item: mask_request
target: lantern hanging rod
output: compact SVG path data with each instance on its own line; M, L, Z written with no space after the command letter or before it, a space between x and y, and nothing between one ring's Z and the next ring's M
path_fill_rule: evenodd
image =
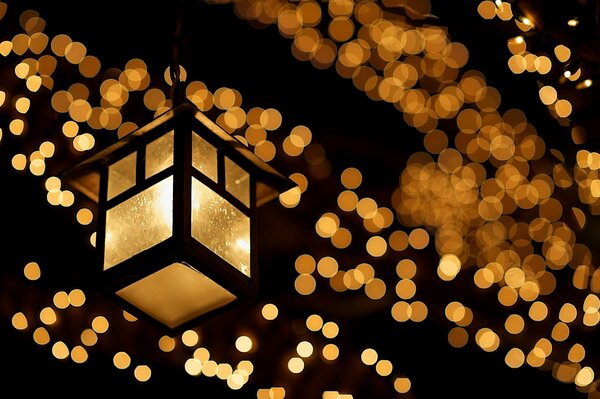
M171 81L171 88L170 95L173 108L181 103L184 97L181 82L181 69L183 46L183 21L185 14L185 0L177 0L175 6L175 19L173 39L171 62L169 69Z

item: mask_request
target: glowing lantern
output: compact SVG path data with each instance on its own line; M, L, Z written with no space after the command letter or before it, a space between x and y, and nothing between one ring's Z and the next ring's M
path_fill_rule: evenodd
M155 322L162 328L172 332L178 332L217 312L255 298L257 291L257 207L277 197L279 193L293 187L293 183L257 157L246 147L215 124L187 100L66 172L67 181L80 191L98 202L98 225L96 247L99 258L97 278L102 290L131 313Z

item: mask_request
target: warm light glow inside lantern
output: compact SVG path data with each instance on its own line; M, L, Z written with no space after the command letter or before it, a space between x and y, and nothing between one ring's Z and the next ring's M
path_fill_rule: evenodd
M97 245L100 261L98 274L103 290L133 313L138 311L172 332L181 330L218 310L253 298L257 292L256 209L282 192L293 187L293 183L257 157L247 148L221 129L189 102L184 102L67 172L67 181L99 203Z

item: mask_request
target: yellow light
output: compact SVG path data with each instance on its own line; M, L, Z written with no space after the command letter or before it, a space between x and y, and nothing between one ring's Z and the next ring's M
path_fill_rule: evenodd
M207 348L202 347L198 347L194 352L194 358L199 359L202 363L206 363L210 358L210 353Z
M374 349L370 348L366 348L361 354L361 359L365 365L369 365L370 366L374 365L377 361L378 359L378 355L377 353Z
M575 378L575 384L578 386L582 387L590 385L594 380L594 376L595 374L592 368L588 367L583 367L577 374Z
M334 276L338 271L338 262L333 257L327 256L320 259L317 265L317 270L321 276L329 278Z
M66 190L61 192L62 198L61 196L60 204L61 206L66 207L73 205L74 201L74 194L70 191ZM85 298L82 299L85 300Z
M50 341L50 337L48 331L43 327L39 327L34 331L33 336L33 338L35 342L39 345L47 345Z
M25 277L29 280L33 281L38 280L41 276L41 271L39 265L35 262L29 262L24 268L23 272L24 272Z
M411 383L410 379L409 379L405 377L399 377L395 379L394 383L394 387L397 392L402 394L403 393L407 393L410 389L412 384Z
M306 341L303 341L298 344L296 349L299 356L303 358L305 358L310 357L313 353L313 346L310 342Z
M484 351L488 352L492 352L499 348L499 338L497 334L488 328L482 328L477 332L476 337L476 342Z
M84 347L80 346L75 346L71 351L71 358L74 362L79 364L84 363L86 362L88 358L88 354L86 349Z
M438 275L441 279L445 281L449 281L453 279L457 276L461 269L461 263L459 259L456 255L452 254L446 254L441 257L438 267Z
M304 369L304 362L301 358L297 357L292 357L288 362L288 367L289 371L295 374L301 373Z
M323 321L322 317L316 314L313 314L308 317L306 321L306 325L308 329L314 332L316 332L320 330L323 326Z
M98 337L96 333L91 329L86 329L81 333L80 338L82 343L87 346L94 346L97 342L98 341Z
M76 218L79 223L83 225L87 225L91 223L93 219L93 215L92 211L86 208L81 208L77 213Z
M48 307L45 307L40 313L40 319L43 323L47 325L51 325L55 323L57 321L57 317L55 312L52 308Z
M187 330L182 334L181 339L185 346L192 347L198 344L199 340L199 336L197 332L193 330Z
M269 303L264 305L261 312L263 317L267 320L274 320L278 315L278 309L276 305L272 304Z
M364 287L365 293L370 299L377 300L382 299L386 292L386 286L385 282L381 279L377 278L373 278L372 280L367 283Z
M294 187L280 194L279 195L279 200L281 204L287 208L292 208L298 205L300 201L301 197L301 189L298 187Z
M205 375L209 377L213 377L216 375L218 366L216 362L212 360L207 360L209 361L204 362L202 366L202 371Z
M12 50L13 46L11 41L4 41L0 42L0 55L4 56L6 57Z
M188 358L184 364L184 368L187 373L193 376L196 376L201 374L202 370L202 361L201 363L198 359L192 358Z
M165 335L160 338L158 344L161 351L166 352L170 352L174 350L176 343L174 339L170 337Z
M17 312L19 313L14 314L12 318L12 324L15 329L20 330L25 330L28 326L28 322L26 316L21 312Z
M591 87L593 83L592 79L590 79L588 78L581 82L580 82L576 85L576 89L581 90L581 89L585 89Z
M30 101L28 98L24 97L19 97L15 102L15 108L19 113L23 114L27 113L30 107Z
M48 158L52 157L54 154L55 150L55 146L52 142L48 141L44 141L40 146L40 153L41 153L43 157Z
M241 388L248 380L248 374L243 370L235 370L227 379L227 384L230 389L236 390Z
M25 123L23 120L19 119L15 119L11 121L9 125L9 129L12 134L16 136L23 134L25 127Z
M29 90L30 91L35 93L37 91L42 87L42 79L41 77L36 75L31 75L33 76L28 77L26 82L25 83L25 84Z
M323 357L327 360L332 361L337 359L339 355L339 348L334 344L328 344L323 347L322 353Z
M565 62L570 58L571 54L571 50L567 47L563 45L557 45L554 49L554 51L555 55L559 61L564 62Z
M239 337L238 337L235 343L236 349L241 352L244 353L248 352L252 349L253 345L252 339L247 336L241 336Z
M230 375L232 374L233 370L230 364L225 363L221 363L217 365L217 370L216 375L219 379L223 380L227 380Z
M69 355L69 350L67 346L64 342L60 341L57 341L52 347L52 354L58 359L64 359L68 357Z
M130 322L134 322L137 321L137 317L125 311L123 311L123 318L128 321ZM95 232L93 236L94 238L94 243L92 244L95 248Z
M325 337L331 339L335 338L338 334L339 333L339 329L338 325L334 322L329 322L325 323L322 328L322 332Z
M577 18L573 18L567 21L568 26L573 27L577 26L579 24L579 20Z
M302 295L310 295L315 291L316 287L316 280L312 275L308 274L301 274L295 279L294 286L297 292Z
M72 306L77 307L81 307L85 303L86 299L84 292L80 289L73 289L69 294L69 300Z
M380 257L384 255L387 250L387 243L385 239L379 236L375 236L370 238L367 242L366 247L367 251L371 256L376 257Z
M247 360L243 360L238 363L237 367L237 371L248 376L253 373L254 369L254 367L253 363Z
M450 345L456 348L461 348L465 346L468 342L469 336L467 332L464 328L460 327L452 328L448 334L448 341Z
M463 319L465 315L465 307L459 302L454 301L448 304L445 309L445 314L449 321L457 322Z
M257 398L260 399L284 399L286 394L285 388L281 387L273 387L269 389L259 389L257 392Z
M567 100L566 99L562 99L555 102L555 110L558 116L564 118L568 117L571 113L572 111L572 107L571 103Z
M568 356L569 361L574 362L582 362L584 359L586 354L585 352L585 348L580 344L574 344L569 351Z
M149 380L151 376L151 370L148 366L144 365L140 365L136 367L134 371L134 375L137 380L141 382L145 382Z
M348 189L355 189L359 187L362 183L362 174L357 168L351 167L344 170L341 175L341 181L344 186Z
M105 333L109 328L109 323L107 319L103 316L98 316L93 319L92 323L92 327L95 332L99 334Z
M548 86L543 86L539 91L539 96L542 102L546 105L550 105L556 102L558 93L554 87L547 85Z
M511 348L513 349L509 350L505 357L505 364L511 368L518 368L522 366L524 364L525 358L524 354L520 349L516 348Z
M53 302L56 307L60 309L66 309L70 304L70 302L68 294L64 291L60 291L55 294L53 298Z
M393 369L393 367L392 363L388 360L379 360L376 364L376 370L378 374L384 377L388 376L392 373Z

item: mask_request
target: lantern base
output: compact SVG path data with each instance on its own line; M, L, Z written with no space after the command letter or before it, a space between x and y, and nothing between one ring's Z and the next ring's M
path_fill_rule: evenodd
M202 273L182 263L174 263L119 290L115 294L121 298L163 324L172 329L187 322L228 304L237 299L234 295Z

